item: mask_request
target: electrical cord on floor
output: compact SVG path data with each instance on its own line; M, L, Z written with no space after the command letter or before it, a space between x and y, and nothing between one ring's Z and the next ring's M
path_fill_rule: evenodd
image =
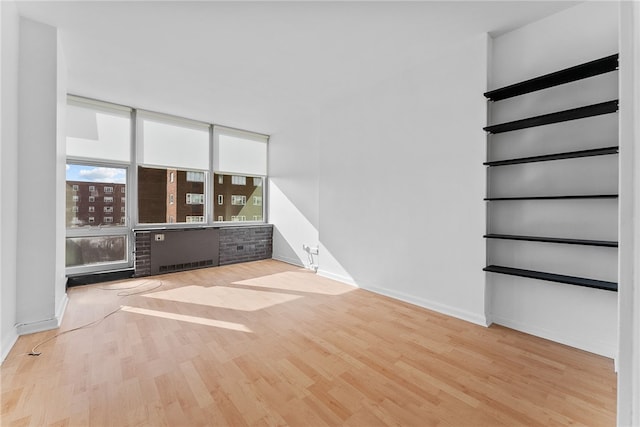
M122 291L132 289L136 289L151 282L150 281L146 281L142 283L135 286L127 287L109 288L103 287L99 287L98 289L110 291ZM161 281L158 285L150 289L145 289L139 292L133 292L129 293L119 292L116 296L128 296L146 292L154 290L162 286L163 284Z
M160 283L153 287L148 289L144 289L140 291L134 292L120 292L115 295L120 296L122 297L136 295L152 291L161 287L163 284L161 281ZM139 286L133 287L136 288L141 285L137 285ZM113 289L116 290L120 290L118 289Z
M38 347L62 335L82 329L98 325L100 323L110 316L111 316L118 312L123 308L121 306L107 314L101 318L88 323L57 334L35 345L27 355L32 356L38 356L43 353L37 351ZM134 292L120 292L115 295L122 297L137 295L157 289L163 286L163 282L161 282L152 288ZM133 287L119 288L98 288L105 290L117 290L119 291L138 288L143 285L150 283L149 280Z
M37 348L46 343L58 337L71 332L97 325L108 317L120 311L122 307L119 307L115 310L114 310L101 318L93 321L84 325L65 331L59 333L39 343L32 348L31 352L27 353L28 355L33 356L38 356L42 354L41 352L37 352Z

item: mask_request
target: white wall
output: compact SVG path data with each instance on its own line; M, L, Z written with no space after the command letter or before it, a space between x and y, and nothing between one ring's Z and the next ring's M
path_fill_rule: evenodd
M64 193L64 146L59 147L58 126L58 107L67 88L58 85L64 83L64 77L59 75L64 65L59 56L57 30L53 27L20 18L18 102L18 126L19 138L17 164L18 200L17 284L17 313L18 333L25 333L54 328L59 325L66 302L64 268L64 219L64 210L60 204ZM54 179L41 179L48 176Z
M454 46L439 56L425 59L422 64L404 70L400 63L397 72L377 85L356 91L319 110L313 120L293 125L289 132L271 136L270 171L274 183L285 182L297 191L287 191L290 204L303 210L317 203L318 216L306 216L318 231L320 248L318 273L477 323L484 324L484 276L485 246L481 238L485 228L485 172L484 167L486 103L482 95L487 86L487 35L480 35ZM271 221L279 228L311 230L302 219L285 224L276 213L286 208L271 192ZM274 243L274 257L284 259L283 241ZM296 249L302 238L283 236ZM317 150L319 163L316 170L312 160Z
M640 6L634 2L624 2L620 9L620 163L620 255L619 316L618 391L618 426L640 426L640 270L638 262L640 251L640 228L637 223L640 213L640 199L637 195L640 188L640 174L634 171L640 170L640 151L637 147L637 141L640 134L640 83L637 76L640 71Z
M610 357L615 357L617 350L617 293L510 276L487 273L487 284L491 296L489 316L497 323ZM495 38L492 53L492 89L599 58L618 52L618 5L613 2L587 2ZM490 205L489 228L492 233L544 235L573 238L618 240L617 200L495 202ZM491 168L488 173L489 191L493 197L523 195L605 194L618 192L618 156L597 157ZM488 263L618 282L617 251L611 248L490 240L488 244ZM489 143L489 155L492 160L617 145L618 115L613 114L599 117L492 136ZM618 98L617 72L494 103L490 122L497 123Z
M302 249L302 244L318 246L319 186L318 144L316 138L316 127L313 117L305 116L294 120L288 128L271 136L269 142L269 212L268 219L270 223L274 224L273 257L292 264L309 266L310 262L309 256Z
M55 236L55 251L56 257L54 262L55 266L54 291L55 318L60 323L68 301L66 290L66 224L65 220L66 204L65 196L66 176L66 120L67 98L67 64L60 38L58 35L57 41L56 57L57 61L56 68L56 122L57 130L55 166L56 170L55 181L56 195Z
M0 5L0 42L0 123L1 135L0 158L0 234L0 362L5 358L17 338L16 324L16 262L17 230L16 225L18 217L17 202L17 172L18 126L17 112L18 106L18 42L19 20L15 2L3 1Z

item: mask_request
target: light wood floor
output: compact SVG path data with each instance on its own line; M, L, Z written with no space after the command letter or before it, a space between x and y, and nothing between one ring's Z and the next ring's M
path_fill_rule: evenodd
M65 334L38 347L39 357L26 355L35 345L60 331L50 331L21 337L1 368L2 426L197 426L202 425L383 426L547 426L566 425L615 426L616 380L611 360L500 327L484 328L326 279L289 265L270 260L70 289L70 301L61 331L68 330L104 316L122 305L122 309L95 326ZM161 286L147 293L129 296L123 294Z

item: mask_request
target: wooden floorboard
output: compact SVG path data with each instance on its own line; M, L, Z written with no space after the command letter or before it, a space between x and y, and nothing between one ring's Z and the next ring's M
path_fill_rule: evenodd
M61 329L20 337L1 368L1 426L510 426L615 425L616 381L612 360L498 326L485 328L336 282L280 262L270 260L73 288L69 290L70 301ZM34 346L51 337L103 317L121 306L120 310L93 326L64 334L37 347L41 356L27 356Z

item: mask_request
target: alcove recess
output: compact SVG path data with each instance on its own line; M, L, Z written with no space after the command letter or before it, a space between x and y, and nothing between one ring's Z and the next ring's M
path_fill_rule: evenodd
M612 291L617 291L618 108L618 55L615 54L487 92L485 96L489 101L490 125L484 128L487 133L487 213L487 272Z

